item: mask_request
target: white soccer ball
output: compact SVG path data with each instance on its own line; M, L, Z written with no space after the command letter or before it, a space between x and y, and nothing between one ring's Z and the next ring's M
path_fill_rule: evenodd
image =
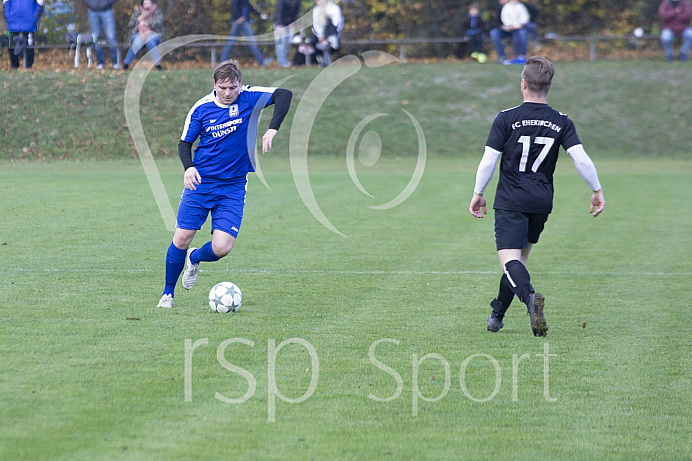
M238 311L242 304L242 295L241 291L234 283L228 282L220 282L212 288L209 294L209 305L212 311L221 313L236 312Z

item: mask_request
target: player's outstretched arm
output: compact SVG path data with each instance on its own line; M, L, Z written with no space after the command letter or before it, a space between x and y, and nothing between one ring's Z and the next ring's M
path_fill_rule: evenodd
M603 195L602 189L597 190L599 191L594 191L591 198L591 203L589 211L594 218L600 215L604 208L605 202Z
M486 200L483 194L493 175L496 163L501 154L501 152L486 146L483 157L478 167L476 175L476 182L474 188L474 193L469 207L469 211L475 218L483 218L487 211Z
M474 192L471 202L470 201L469 211L474 217L479 218L483 218L486 213L487 215L487 207L485 198L482 194L478 194Z
M269 128L262 138L262 152L265 153L269 151L272 147L272 142L284 119L290 108L292 97L292 92L286 89L278 88L273 92L271 104L274 104L274 113L269 125Z
M265 133L262 138L262 151L263 153L267 153L272 147L272 143L273 139L277 133L276 129L269 128Z
M585 181L589 186L593 192L589 212L593 214L593 217L597 217L603 210L605 202L595 166L590 158L584 150L582 145L580 144L572 147L567 150L568 153L573 159L575 167Z

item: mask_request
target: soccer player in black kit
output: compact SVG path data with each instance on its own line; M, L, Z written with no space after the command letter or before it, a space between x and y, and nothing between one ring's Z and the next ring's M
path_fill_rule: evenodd
M534 336L546 336L548 327L543 314L544 298L542 294L534 291L526 265L532 246L536 244L552 209L553 195L553 176L560 146L571 156L577 170L593 192L589 211L595 217L601 213L605 203L595 166L584 150L572 121L565 115L547 105L547 96L555 71L551 62L538 55L527 60L521 75L522 105L503 111L496 116L486 143L484 155L478 167L473 197L468 210L474 217L481 218L488 212L483 194L494 172L496 161L500 158L500 175L494 202L495 218L494 228L497 251L503 272L497 298L490 303L492 310L487 322L488 331L497 332L504 326L503 318L515 295L527 306Z

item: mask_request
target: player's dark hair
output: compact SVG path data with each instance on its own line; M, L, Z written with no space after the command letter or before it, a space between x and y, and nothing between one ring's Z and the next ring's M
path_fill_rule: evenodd
M214 82L220 82L227 79L231 82L242 82L242 76L238 61L230 59L219 63L214 70L213 76Z
M555 71L552 63L547 59L541 56L533 56L527 60L523 69L521 76L526 82L529 90L532 93L540 95L546 95L550 89Z

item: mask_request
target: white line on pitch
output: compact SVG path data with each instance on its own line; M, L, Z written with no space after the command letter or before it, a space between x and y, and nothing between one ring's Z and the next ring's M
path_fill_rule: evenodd
M218 272L229 272L245 274L278 275L311 274L342 275L497 275L500 271L459 270L455 271L424 271L402 270L345 270L275 269L247 269L227 268L225 269L200 269L201 272L213 273ZM558 274L582 276L691 276L692 272L652 272L648 271L638 272L593 271L587 272L570 272L560 271ZM81 268L77 269L63 268L45 268L41 269L23 268L13 268L12 271L23 272L58 272L62 273L103 272L121 271L117 268ZM142 268L138 269L127 269L126 272L159 272L163 269L153 269ZM532 274L555 274L555 272L532 271Z

